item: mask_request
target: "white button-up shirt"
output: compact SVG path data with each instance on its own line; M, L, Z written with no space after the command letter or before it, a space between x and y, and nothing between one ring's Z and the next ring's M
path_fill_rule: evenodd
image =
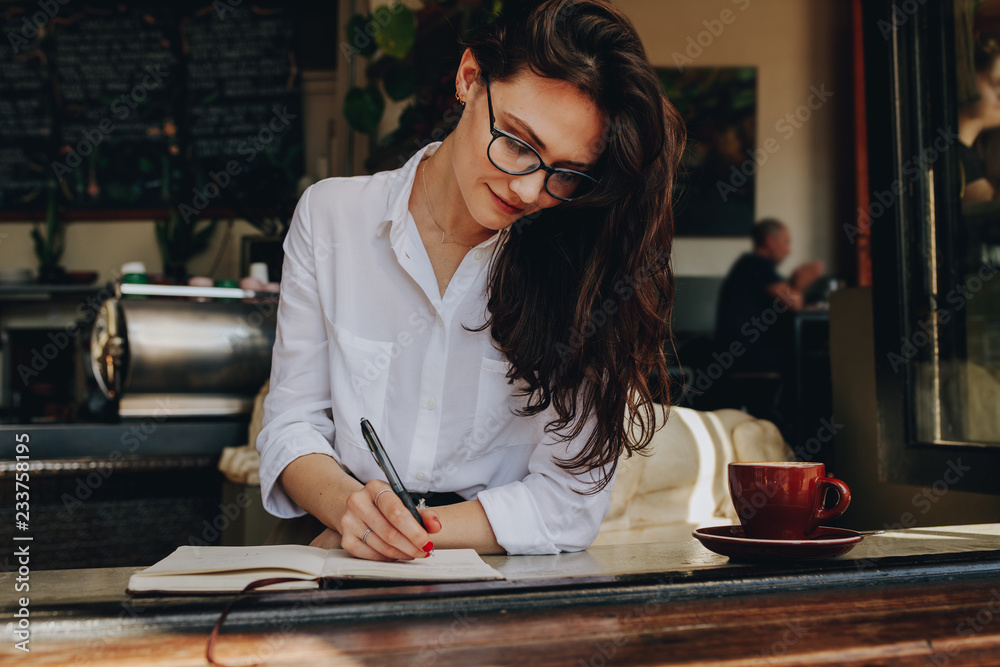
M537 554L586 549L591 544L607 511L612 485L594 495L581 494L598 473L575 476L558 467L554 457L566 458L579 451L593 427L592 415L578 439L564 443L542 429L556 415L552 408L528 419L511 413L527 399L515 396L521 383L508 384L505 375L511 364L493 347L489 330L469 332L486 321L486 284L490 259L512 231L508 227L468 252L441 296L433 269L408 207L419 158L439 144L430 144L399 169L366 176L327 179L308 187L299 201L283 247L285 253L269 392L264 402L263 426L256 443L261 457L260 478L265 509L282 518L305 514L276 481L280 473L292 460L310 453L327 453L359 480L385 479L361 435L360 418L368 417L409 492L456 492L466 499L480 499L499 544L510 553Z

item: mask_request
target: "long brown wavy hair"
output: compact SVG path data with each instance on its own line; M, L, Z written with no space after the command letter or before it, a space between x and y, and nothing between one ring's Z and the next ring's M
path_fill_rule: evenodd
M556 418L545 426L564 440L579 438L591 414L597 423L578 455L559 461L559 466L578 474L609 466L589 492L595 493L607 485L622 453L641 452L651 441L656 424L654 399L669 405L665 348L671 341L669 322L675 286L669 261L673 241L672 190L686 135L682 119L664 95L633 25L622 12L604 0L546 0L530 9L501 18L464 41L480 66L482 83L508 79L524 71L572 83L594 101L606 119L602 150L595 171L600 184L586 196L517 221L491 264L488 300L489 319L478 331L490 327L497 346L513 366L507 377L527 383L521 416L535 415L554 405Z

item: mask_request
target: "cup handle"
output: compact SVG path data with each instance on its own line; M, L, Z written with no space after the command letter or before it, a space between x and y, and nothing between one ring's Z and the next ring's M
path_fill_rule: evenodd
M816 493L813 517L807 532L811 533L824 521L836 518L843 514L850 502L850 491L848 487L843 481L832 478L819 478L816 483ZM823 507L827 489L831 487L836 488L839 497L835 506L828 509Z

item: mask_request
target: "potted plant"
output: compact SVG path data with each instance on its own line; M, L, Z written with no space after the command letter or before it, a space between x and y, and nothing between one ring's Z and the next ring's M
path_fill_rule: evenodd
M175 284L188 284L187 262L207 249L218 222L214 219L209 221L195 220L189 223L179 217L176 207L171 207L167 218L155 220L156 235L163 265L164 274ZM208 222L203 226L198 228L200 222Z
M184 219L179 214L179 207L176 202L169 161L165 157L162 161L162 171L163 175L161 196L165 202L172 202L168 209L167 217L154 220L156 236L163 266L163 272L173 284L186 285L189 277L187 270L188 261L206 250L215 231L218 221L214 219L206 221L207 225L197 228L202 221L198 216L185 213ZM189 207L184 207L186 211L195 211Z
M39 263L38 283L63 283L68 282L68 277L64 268L59 263L65 247L65 226L57 211L54 186L49 191L44 234L37 221L33 226L31 233L34 245L34 251Z

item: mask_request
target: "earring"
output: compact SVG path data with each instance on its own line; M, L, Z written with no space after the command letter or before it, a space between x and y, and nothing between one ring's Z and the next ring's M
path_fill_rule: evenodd
M464 107L466 103L465 102L460 96L459 92L456 89L455 97L460 103L462 107Z

